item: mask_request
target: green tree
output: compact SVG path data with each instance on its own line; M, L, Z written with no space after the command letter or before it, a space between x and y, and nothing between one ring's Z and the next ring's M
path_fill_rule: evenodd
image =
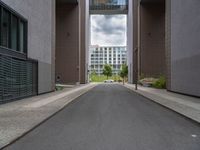
M125 81L125 80L128 76L128 66L125 64L123 64L121 68L120 74L119 74L122 79L123 77L123 85Z
M106 64L105 66L104 64L103 75L107 76L107 80L109 76L112 76L112 67L111 66Z

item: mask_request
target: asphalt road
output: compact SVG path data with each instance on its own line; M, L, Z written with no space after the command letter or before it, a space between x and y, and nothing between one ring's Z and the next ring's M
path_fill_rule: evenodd
M103 84L96 87L92 90L78 98L67 106L66 108L31 132L7 148L7 150L200 150L200 125L189 120L176 113L161 106L127 89L120 85L112 84Z

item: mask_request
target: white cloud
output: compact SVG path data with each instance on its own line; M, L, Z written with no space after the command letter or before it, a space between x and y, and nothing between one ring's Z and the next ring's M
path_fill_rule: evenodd
M127 32L126 34L127 19L126 15L92 15L91 18L91 44L93 45L108 46L126 46Z

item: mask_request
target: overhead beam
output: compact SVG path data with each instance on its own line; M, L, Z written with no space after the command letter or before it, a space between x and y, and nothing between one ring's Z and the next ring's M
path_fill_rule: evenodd
M140 0L141 3L165 3L165 0Z
M57 3L61 3L70 4L77 4L78 2L78 0L56 0Z

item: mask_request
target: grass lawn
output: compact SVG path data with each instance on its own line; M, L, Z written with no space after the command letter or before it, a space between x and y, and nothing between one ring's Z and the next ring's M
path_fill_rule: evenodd
M91 82L104 82L104 80L107 80L107 77L103 75L98 76L100 75L90 75ZM111 76L113 77L108 77L108 79L111 79L115 81L121 80L122 79L118 76Z

